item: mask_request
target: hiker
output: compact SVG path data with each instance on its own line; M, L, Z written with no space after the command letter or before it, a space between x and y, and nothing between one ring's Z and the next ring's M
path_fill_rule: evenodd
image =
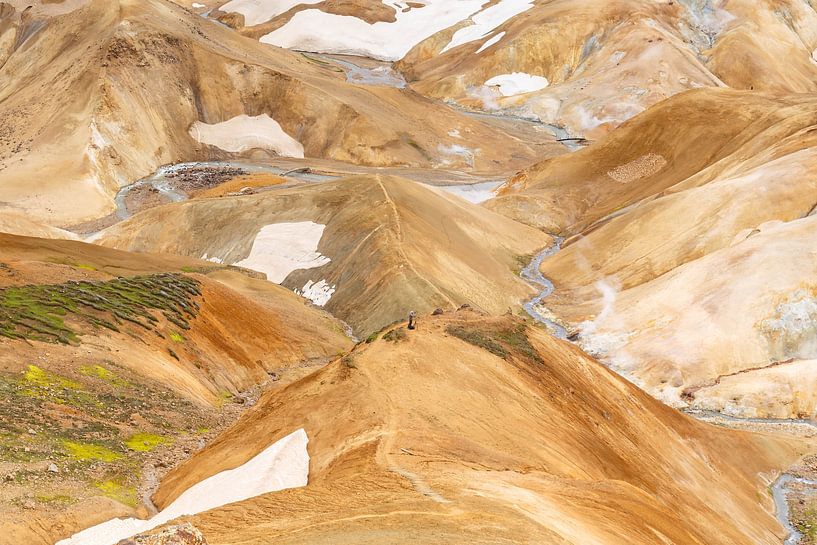
M415 311L411 311L409 314L408 327L409 330L415 330L416 328L416 315Z

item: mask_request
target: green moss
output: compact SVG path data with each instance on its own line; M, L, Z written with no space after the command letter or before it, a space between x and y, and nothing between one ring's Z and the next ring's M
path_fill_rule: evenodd
M529 341L525 324L517 324L511 327L496 327L485 324L467 327L463 325L453 325L446 326L446 333L486 350L495 355L506 360L513 356L532 364L543 364L544 362Z
M158 446L165 444L170 443L169 439L162 436L148 433L137 433L129 438L125 443L126 447L130 450L140 452L150 452Z
M127 322L149 330L153 329L158 321L153 311L161 312L166 319L181 329L189 329L188 320L196 315L198 304L192 299L201 294L196 280L177 274L160 274L118 279L105 282L69 282L57 285L35 285L17 286L0 289L0 336L63 343L77 343L82 332L82 324L119 331L119 326ZM69 326L65 320L69 315L72 319Z
M200 427L196 429L196 434L203 435L204 435L210 432L210 429L205 427Z
M80 263L79 263L72 265L75 267L79 269L87 270L91 271L95 271L98 269L92 265Z
M379 334L380 333L376 332L370 335L366 338L365 343L369 344L375 341L379 338Z
M504 359L509 356L508 351L500 344L483 332L475 329L466 328L460 325L449 325L446 329L446 333L458 338L468 343L486 350L495 355Z
M80 367L80 372L84 375L100 379L113 385L119 387L124 387L129 386L129 383L125 380L121 378L113 372L99 365L85 365Z
M135 507L137 502L135 487L128 486L116 480L106 480L95 483L94 487L101 491L104 496L112 499L130 507Z
M112 462L121 459L121 455L101 445L89 443L82 443L64 440L62 444L70 458L77 461L91 461Z
M177 343L181 343L185 340L183 336L177 332L171 332L170 331L169 336L171 340Z

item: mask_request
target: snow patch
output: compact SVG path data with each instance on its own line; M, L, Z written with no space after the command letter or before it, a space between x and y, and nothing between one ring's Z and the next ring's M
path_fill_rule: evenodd
M425 0L422 6L414 7L398 2L383 2L396 8L395 22L378 21L372 24L352 16L330 14L316 9L310 9L298 12L282 27L261 37L261 42L287 48L315 52L345 54L371 57L382 60L396 61L401 59L416 45L427 38L464 20L480 10L487 0ZM516 5L519 0L510 0Z
M212 263L223 264L223 259L214 256L209 258L207 253L204 253L201 258L202 260L212 262Z
M475 52L478 54L500 41L504 36L506 34L504 30L489 39Z
M253 26L262 24L300 4L317 4L324 0L232 0L219 8L221 12L230 13L238 13L244 16L245 26Z
M322 255L316 250L326 226L309 221L303 222L270 224L261 228L254 241L249 256L242 260L234 263L234 265L265 273L269 281L280 284L292 271L320 267L330 262L330 258Z
M329 286L325 279L323 279L316 283L310 280L305 284L302 290L295 290L295 293L304 297L312 301L315 305L323 307L327 304L336 290L336 285Z
M515 16L533 7L533 0L502 0L498 3L491 6L471 17L473 24L460 29L454 33L450 42L442 49L441 54L460 45L485 38L498 27Z
M282 156L287 157L304 158L304 152L302 144L286 134L278 123L267 114L252 117L245 115L241 115L217 124L207 124L197 120L190 128L189 133L196 141L217 147L228 152L238 153L258 148L271 150Z
M525 73L517 72L509 73L496 76L486 81L484 85L490 87L498 87L501 94L506 97L538 91L547 87L549 83L547 79L541 76L533 76Z
M165 509L150 519L114 519L87 529L57 543L56 545L114 545L121 540L152 529L179 517L193 515L212 509L280 490L306 486L308 482L309 460L307 449L308 438L304 429L300 429L278 441L241 466L221 472L198 483L187 490Z
M192 8L196 9L200 9L206 7L204 4L197 3L193 2L195 3L192 3Z

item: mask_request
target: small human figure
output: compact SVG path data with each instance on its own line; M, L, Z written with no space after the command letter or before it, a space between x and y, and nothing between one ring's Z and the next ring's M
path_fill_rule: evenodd
M411 311L409 314L408 327L409 330L415 330L416 328L416 315L415 311Z

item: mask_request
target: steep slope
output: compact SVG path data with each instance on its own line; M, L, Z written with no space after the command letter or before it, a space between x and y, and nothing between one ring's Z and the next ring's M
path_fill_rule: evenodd
M722 90L698 90L669 99L628 122L599 143L562 160L547 161L519 174L487 207L568 237L563 249L543 263L542 272L556 284L556 294L545 304L570 324L583 346L654 394L674 405L721 410L745 416L797 417L815 415L814 393L808 382L792 380L793 374L805 372L814 357L810 299L813 287L808 240L816 229L811 217L817 203L816 158L813 150L816 121L812 96L775 97L770 95Z
M278 155L322 157L371 165L442 166L491 171L521 168L535 156L535 148L504 132L402 89L348 84L342 71L329 63L253 41L165 0L88 1L44 2L3 4L0 49L7 58L0 68L0 78L6 83L0 91L0 199L10 207L59 227L105 215L113 209L113 196L120 187L155 171L159 165L183 161L248 157L259 159ZM457 138L447 134L458 127Z
M633 119L593 146L571 155L544 161L518 174L500 192L500 198L486 204L489 208L549 231L576 234L585 230L596 222L627 210L628 206L670 190L675 186L686 188L711 182L719 177L738 176L788 154L807 148L811 137L809 130L815 123L812 97L807 95L784 97L738 91L701 89L679 95L657 105Z
M436 308L454 308L466 303L493 313L502 313L531 294L532 289L514 274L518 256L531 254L549 244L548 236L434 188L395 177L364 176L242 197L196 200L151 209L102 232L95 240L99 244L134 251L160 252L200 257L236 264L266 273L270 280L299 291L351 325L358 335L364 336L406 316L410 310L429 312Z
M116 515L147 511L143 501L162 474L202 445L249 405L259 385L282 384L303 376L305 366L321 364L351 346L338 324L289 291L223 267L188 259L137 255L80 243L0 235L0 455L4 482L0 495L0 543L53 543L60 531Z
M239 465L289 432L303 427L309 438L309 484L304 488L273 493L190 518L212 545L278 543L430 543L655 544L777 544L782 539L763 488L765 477L777 464L788 463L798 451L791 442L709 427L670 410L568 345L511 317L487 318L463 311L422 320L417 332L401 328L287 388L266 395L242 420L166 479L154 499L164 506L190 485L218 471Z
M811 55L817 45L817 13L805 0L684 0L673 2L646 2L642 0L556 0L537 2L507 0L490 4L467 24L435 35L413 49L398 65L413 89L432 97L455 101L468 107L530 117L565 128L569 134L594 139L649 107L677 93L700 87L728 87L788 93L814 92L817 65Z

